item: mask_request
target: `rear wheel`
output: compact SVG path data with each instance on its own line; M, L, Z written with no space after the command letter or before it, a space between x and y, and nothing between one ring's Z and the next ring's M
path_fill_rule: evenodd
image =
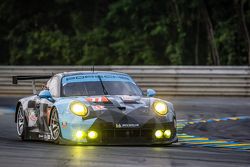
M17 115L17 132L19 137L23 140L25 140L27 135L27 122L25 117L25 113L24 113L22 105L21 104L18 108Z
M50 119L50 124L51 136L54 142L58 144L60 143L60 135L61 135L59 123L58 114L56 109L54 109L56 108L52 109Z

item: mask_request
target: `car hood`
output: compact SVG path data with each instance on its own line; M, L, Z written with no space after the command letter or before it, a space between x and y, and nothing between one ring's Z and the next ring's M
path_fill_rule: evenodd
M90 112L88 116L81 119L86 120L96 119L96 121L108 123L112 126L119 128L126 128L129 126L136 127L140 126L140 127L146 123L152 123L159 122L160 117L158 117L156 113L152 111L152 103L156 100L161 100L156 98L150 97L131 96L117 95L109 95L105 96L99 96L77 97L66 97L58 99L59 103L63 101L69 105L72 101L79 101L87 105ZM167 102L170 110L171 112L171 103ZM61 111L66 111L62 109ZM171 117L171 115L167 114Z
M72 101L79 101L85 104L89 107L93 109L95 111L109 109L116 109L120 110L124 112L129 112L133 110L142 110L145 112L151 109L151 106L155 100L159 100L163 101L167 103L169 109L173 111L173 107L172 103L157 98L151 97L134 96L124 95L107 95L103 96L85 96L69 97L65 97L59 98L55 101L60 102L65 101L63 102L69 103Z
M100 111L102 108L111 109L116 108L120 110L128 110L126 111L136 108L141 108L139 107L148 108L150 105L150 98L146 97L137 96L119 95L108 95L106 96L95 96L69 97L65 97L57 99L57 101L66 100L75 101L79 101L84 103L89 106L93 107L93 110L98 110L98 106Z

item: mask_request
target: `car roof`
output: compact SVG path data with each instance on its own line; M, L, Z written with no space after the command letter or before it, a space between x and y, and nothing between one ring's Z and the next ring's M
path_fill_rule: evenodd
M130 75L124 73L111 71L93 71L95 72L91 71L72 71L68 72L59 73L56 75L59 75L63 77L66 76L80 75L83 74L81 75L88 74L99 74L103 75L116 74L128 76Z

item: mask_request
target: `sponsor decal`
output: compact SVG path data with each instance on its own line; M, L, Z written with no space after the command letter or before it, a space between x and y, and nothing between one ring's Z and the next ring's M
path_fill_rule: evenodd
M51 140L51 135L49 134L40 134L39 133L38 138L46 140Z
M33 121L37 121L37 117L33 114L32 113L29 117L30 120Z
M90 73L92 74L79 75L64 77L63 76L62 82L63 86L64 86L69 83L82 82L91 82L95 81L99 82L100 81L99 76L102 80L103 81L117 81L126 82L130 82L135 84L133 80L128 76L127 75L115 74L94 74Z
M100 105L93 105L95 106L91 106L94 111L102 110L106 110L106 108L104 106Z
M100 97L91 97L85 98L86 101L91 102L105 102L103 103L108 102L109 102L108 98L104 96Z
M36 127L37 125L37 120L38 120L36 112L38 112L36 110L32 109L28 109L28 117L29 119L28 123L28 127Z
M84 80L84 79L86 80L91 79L95 79L99 80L99 77L103 79L107 78L108 80L108 78L113 79L121 79L130 81L131 79L129 77L122 75L114 74L116 75L79 75L71 77L65 77L64 79L65 81L76 80Z
M62 123L62 128L67 128L67 122L65 121L63 122Z
M115 127L118 128L138 128L139 126L139 124L115 124Z

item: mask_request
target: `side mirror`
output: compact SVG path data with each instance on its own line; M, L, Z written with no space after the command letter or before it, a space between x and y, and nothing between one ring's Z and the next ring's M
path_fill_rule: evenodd
M148 97L152 97L156 95L156 91L152 89L147 89L147 95Z
M41 98L52 99L52 96L49 90L42 90L39 94L38 96Z

